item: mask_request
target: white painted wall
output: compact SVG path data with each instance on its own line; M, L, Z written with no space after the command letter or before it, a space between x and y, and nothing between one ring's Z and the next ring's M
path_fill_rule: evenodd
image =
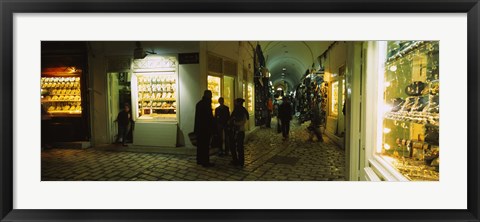
M200 71L200 64L185 64L179 66L179 106L178 108L180 112L179 115L179 123L178 146L193 147L188 137L188 133L193 132L194 126L194 119L195 107L196 103L200 100L203 94L203 87L199 83L201 78Z

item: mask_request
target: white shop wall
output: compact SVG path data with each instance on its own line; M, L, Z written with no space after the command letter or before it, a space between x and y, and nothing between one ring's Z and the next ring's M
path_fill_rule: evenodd
M187 147L193 147L188 137L188 133L193 132L194 126L194 117L196 103L202 98L203 93L203 89L199 83L201 78L200 71L200 64L185 64L179 66L179 120L179 124L178 145L184 145Z
M133 53L136 46L134 41L113 41L109 42L89 42L89 61L90 81L91 89L89 90L91 103L92 139L93 145L108 144L108 139L109 133L107 128L108 124L107 89L107 59L111 57L133 57ZM191 100L198 101L201 97L201 90L197 89L197 92L194 88L199 84L190 78L200 78L200 64L193 64L189 65L179 65L179 73L180 93L179 98L180 102L179 107L180 116L179 121L179 129L182 133L179 137L179 145L184 145L183 141L187 141L189 146L188 133L193 131L193 122L189 123L190 119L194 118L194 112L189 109ZM200 42L173 42L169 41L153 42L147 42L141 41L142 47L147 51L153 51L158 54L168 54L189 53L200 52ZM185 83L182 82L182 78L187 78ZM185 87L185 85L193 83L190 87ZM193 105L193 110L195 105L196 101ZM189 95L193 97L188 98Z

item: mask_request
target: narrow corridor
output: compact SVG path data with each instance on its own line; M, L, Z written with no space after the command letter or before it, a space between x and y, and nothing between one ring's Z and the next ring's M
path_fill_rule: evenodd
M216 155L211 155L211 160L216 167L206 168L196 165L195 156L149 153L140 153L94 149L79 150L75 149L53 149L42 151L42 181L73 180L102 181L155 181L159 180L182 181L335 181L344 180L345 166L345 153L325 136L325 143L310 142L306 123L300 125L294 120L291 125L290 139L284 142L280 133L276 133L276 128L260 128L253 132L248 138L245 145L245 168L238 168L230 165L230 156L220 157ZM273 118L272 126L276 126L275 118Z

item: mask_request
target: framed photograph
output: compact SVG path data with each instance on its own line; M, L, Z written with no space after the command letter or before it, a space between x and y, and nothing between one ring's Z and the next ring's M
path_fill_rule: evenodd
M480 221L479 210L478 96L479 8L478 0L384 1L258 1L254 2L186 1L59 1L1 0L1 110L0 221L299 221Z

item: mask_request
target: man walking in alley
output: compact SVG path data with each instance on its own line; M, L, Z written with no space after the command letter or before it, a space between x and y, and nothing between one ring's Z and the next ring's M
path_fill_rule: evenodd
M197 163L205 167L210 167L215 165L209 162L209 150L211 138L215 130L215 121L212 112L211 104L212 94L211 90L205 90L202 99L196 104L195 115L194 132L197 137Z
M231 147L232 159L232 164L235 165L244 166L244 149L245 129L245 125L249 118L249 114L247 110L243 107L243 103L245 100L241 98L237 98L235 101L234 108L232 115L230 119L230 124L233 124L234 128L234 143Z
M215 109L215 118L217 125L218 140L219 154L220 156L224 155L228 155L228 149L229 151L228 144L228 139L225 138L228 134L226 126L230 116L229 106L224 105L224 97L219 97L218 101L220 105Z
M281 122L281 124L282 134L284 139L288 139L289 136L290 122L292 118L292 107L291 105L288 97L284 97L284 101L283 102L280 106L279 109L278 116Z
M318 104L314 102L312 105L311 122L310 126L308 128L310 131L310 140L313 141L313 137L316 136L318 142L323 142L323 137L320 129L321 121L321 116L319 106Z

